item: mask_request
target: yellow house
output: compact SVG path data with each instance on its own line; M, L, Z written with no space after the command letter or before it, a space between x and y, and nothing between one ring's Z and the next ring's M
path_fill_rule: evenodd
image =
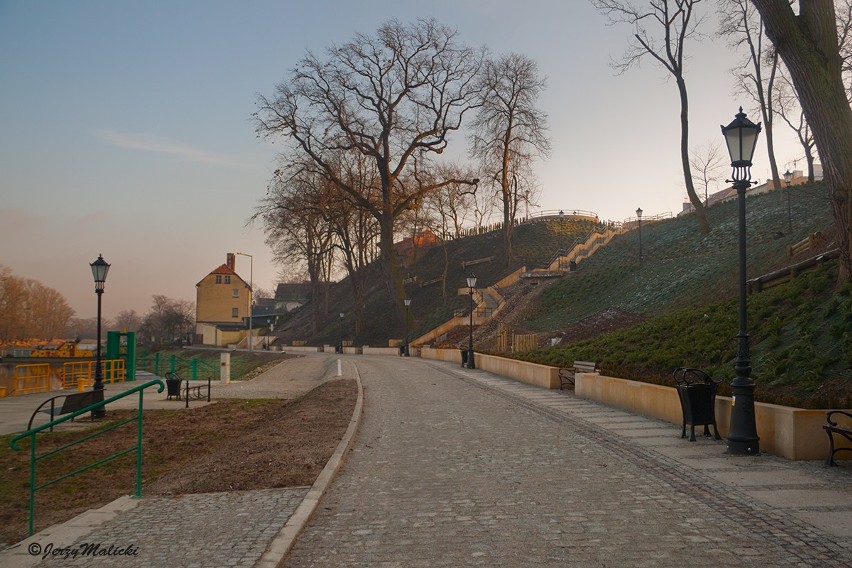
M196 284L196 343L207 345L224 346L238 343L247 333L246 321L250 314L252 289L235 271L235 254L227 253L225 263L212 271Z

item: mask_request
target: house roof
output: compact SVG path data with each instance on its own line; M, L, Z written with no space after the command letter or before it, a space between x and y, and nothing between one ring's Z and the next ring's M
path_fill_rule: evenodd
M218 267L209 273L200 281L196 285L197 288L201 283L207 276L214 275L232 275L237 277L246 287L250 288L249 284L237 274L234 270L227 266L227 264L223 264Z
M310 298L310 283L305 282L303 283L279 283L276 288L275 297L276 300L300 300Z

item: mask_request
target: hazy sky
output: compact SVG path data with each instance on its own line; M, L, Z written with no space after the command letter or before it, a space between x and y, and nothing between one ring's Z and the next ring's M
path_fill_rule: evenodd
M257 140L250 118L258 92L269 95L308 48L317 53L360 32L372 34L384 20L432 17L459 30L461 40L473 46L487 45L494 53L519 52L536 60L549 85L539 104L549 115L553 156L537 168L542 194L540 210L579 209L594 211L603 219L624 220L641 206L647 215L679 211L685 195L679 159L679 107L675 86L650 59L624 76L615 76L608 62L623 53L631 28L611 25L584 0L287 1L161 0L0 0L0 263L19 277L33 278L62 293L80 318L95 315L96 299L89 265L100 253L112 264L103 301L105 318L127 309L147 312L154 294L195 301L195 284L224 261L227 251L252 254L254 286L272 288L279 270L264 242L262 227L245 227L275 168L276 147ZM733 96L729 69L735 59L710 23L707 40L688 47L692 147L722 141L719 125L730 122L744 98ZM777 156L780 168L791 167L800 153L789 130L779 127ZM752 176L763 180L769 174L762 137ZM248 281L250 259L237 256L237 271ZM458 136L450 145L463 154L467 142Z

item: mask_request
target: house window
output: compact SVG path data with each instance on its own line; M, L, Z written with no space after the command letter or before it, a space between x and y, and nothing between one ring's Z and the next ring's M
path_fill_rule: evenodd
M217 284L221 284L222 282L222 276L220 275L215 275L215 283Z
M225 284L229 284L231 283L231 279L230 275L226 275L224 278L224 282Z
M233 291L233 296L234 298L238 298L239 296L239 290L238 288L234 288Z
M236 318L239 317L239 308L232 308L232 317Z

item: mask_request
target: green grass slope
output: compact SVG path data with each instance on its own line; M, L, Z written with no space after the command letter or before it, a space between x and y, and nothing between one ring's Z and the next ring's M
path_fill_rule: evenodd
M712 230L707 236L696 232L692 219L675 219L642 227L643 261L638 258L638 231L621 236L581 265L578 271L547 288L527 313L522 325L544 334L560 329L569 340L557 346L514 355L522 359L559 366L569 365L574 360L596 360L609 375L670 384L673 369L680 366L698 367L719 378L731 379L736 355L737 313L737 218L736 201L713 206L708 212ZM752 375L757 383L757 400L814 407L848 407L852 402L852 287L836 288L836 260L800 275L791 282L748 296L748 330L751 336ZM817 231L831 232L831 207L822 183L796 188L791 192L793 233L788 232L787 201L783 191L747 199L747 278L753 278L792 263L786 247ZM595 324L606 312L639 324L597 336Z

